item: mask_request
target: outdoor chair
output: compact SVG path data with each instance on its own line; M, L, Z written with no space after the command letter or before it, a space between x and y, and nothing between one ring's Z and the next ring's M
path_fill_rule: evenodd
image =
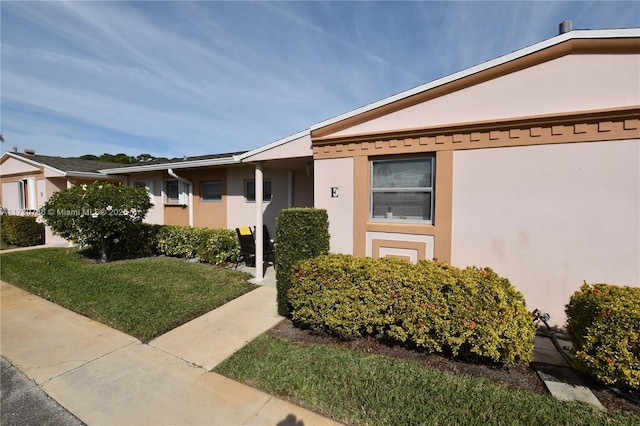
M241 253L242 259L247 266L254 267L256 262L256 256L255 233L250 227L235 228L241 248ZM270 263L275 267L275 250L274 245L270 237L267 227L263 224L263 262ZM239 261L235 263L237 268Z
M253 233L250 227L241 227L236 229L236 231L240 245L241 249L241 253L242 259L246 265L251 267L255 266L255 242ZM239 261L238 259L235 266L237 268Z

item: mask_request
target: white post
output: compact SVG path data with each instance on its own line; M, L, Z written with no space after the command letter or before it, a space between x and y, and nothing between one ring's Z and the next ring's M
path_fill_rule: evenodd
M289 208L293 207L293 171L288 169L287 176L288 189L287 193L288 197L287 198L287 207Z
M255 242L256 248L255 252L256 258L255 264L256 270L255 281L259 282L263 280L263 253L264 249L263 240L263 172L261 163L256 163L255 168L255 193L256 215Z

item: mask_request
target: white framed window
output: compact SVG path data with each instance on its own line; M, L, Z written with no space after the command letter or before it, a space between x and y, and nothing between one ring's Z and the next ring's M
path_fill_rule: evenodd
M151 201L153 202L153 180L149 179L145 180L135 180L133 184L134 188L142 188L146 190L149 196Z
M201 201L208 203L213 202L213 203L222 201L222 183L219 181L208 181L206 182L201 182L201 194L200 192Z
M18 183L18 203L19 209L24 210L36 210L37 206L36 201L36 178L28 178L26 179L21 179Z
M374 160L370 162L371 181L370 194L370 219L376 221L433 223L435 157L430 157L420 158L392 160Z
M244 188L245 198L247 202L256 202L255 193L255 180L246 180L244 184ZM263 202L270 202L272 198L272 188L270 179L265 179L263 182Z
M186 192L188 189L186 184L176 179L171 180L164 180L163 196L164 204L169 205L187 205L187 194Z

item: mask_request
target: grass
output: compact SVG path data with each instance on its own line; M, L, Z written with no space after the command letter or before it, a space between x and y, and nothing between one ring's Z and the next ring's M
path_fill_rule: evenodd
M586 404L574 402L562 402L549 395L540 395L529 391L509 388L483 379L427 369L415 361L405 361L367 354L329 345L296 343L270 334L263 334L217 367L215 371L233 379L238 380L345 423L360 425L448 425L452 424L481 425L493 424L502 425L534 424L565 425L623 425L640 424L640 419L630 415L610 415Z
M248 274L202 264L195 264L174 258L154 257L100 264L87 263L76 249L62 248L46 248L34 250L13 252L0 254L0 279L74 311L124 332L146 342L227 302L257 287L247 282Z

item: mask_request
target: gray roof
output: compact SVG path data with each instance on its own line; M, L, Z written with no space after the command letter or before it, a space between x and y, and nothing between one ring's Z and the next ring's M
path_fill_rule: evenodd
M112 167L106 167L104 166L100 168L102 169L122 168L125 169L129 167L136 167L149 165L164 164L170 164L186 162L206 160L211 160L224 158L228 158L236 156L241 155L248 151L239 151L241 152L236 152L216 154L204 155L200 156L182 157L169 159L148 161L149 162L130 164L117 164ZM114 163L102 163L108 165Z
M11 153L14 155L42 164L64 172L86 172L99 173L99 170L107 168L112 168L125 166L123 164L73 158L55 157L56 156L33 155L21 153Z

